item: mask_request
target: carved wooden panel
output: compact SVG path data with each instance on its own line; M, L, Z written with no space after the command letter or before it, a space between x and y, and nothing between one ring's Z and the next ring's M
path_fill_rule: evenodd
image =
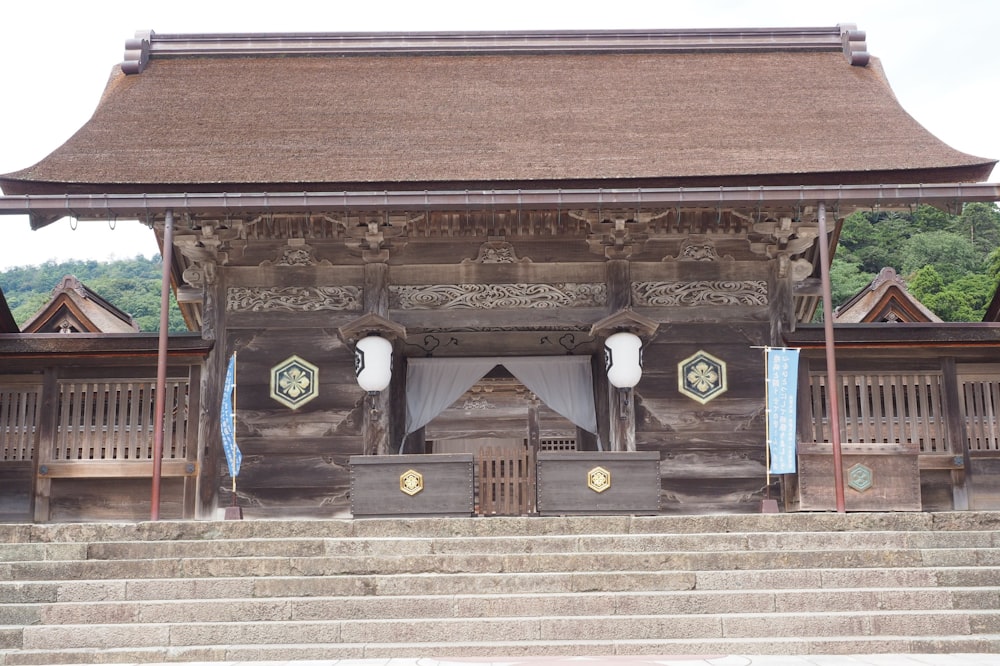
M768 293L766 280L720 280L719 281L635 282L632 285L633 304L640 306L701 306L734 305L764 306L768 304Z
M268 311L291 312L309 312L323 310L350 311L361 311L361 288L354 286L322 286L320 287L232 287L227 290L227 312L257 312Z
M607 289L604 283L581 283L533 284L518 283L514 284L473 284L390 286L390 307L401 309L499 309L522 308L539 309L565 307L592 307L604 305L607 299Z

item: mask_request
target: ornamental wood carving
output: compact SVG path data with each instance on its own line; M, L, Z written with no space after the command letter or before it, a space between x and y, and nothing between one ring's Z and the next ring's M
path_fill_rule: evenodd
M679 252L676 257L670 256L665 257L662 261L691 261L714 262L723 260L728 261L735 261L732 255L719 256L713 240L704 235L696 235L688 238L683 241Z
M462 264L474 263L479 264L504 264L531 263L531 258L518 258L513 245L511 243L501 240L490 240L481 245L476 259L463 259Z
M760 306L768 305L767 281L750 280L748 281L702 281L680 282L636 282L632 284L633 303L638 306L706 306L729 305Z
M565 307L601 307L607 302L607 289L604 283L583 283L531 284L518 283L514 284L466 284L446 285L390 286L391 307L401 309L539 309Z
M275 311L292 312L307 312L327 310L342 311L361 311L361 288L354 286L333 286L331 287L232 287L227 290L227 311L234 312L244 311L249 312Z
M316 265L327 266L332 266L331 262L327 260L316 261L313 248L310 245L300 244L283 248L278 257L273 260L266 260L258 264L263 267L268 266L312 266Z

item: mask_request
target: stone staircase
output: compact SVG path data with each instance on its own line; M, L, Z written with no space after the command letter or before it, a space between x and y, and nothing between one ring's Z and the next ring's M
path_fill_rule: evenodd
M171 522L125 524L0 525L0 664L256 661L407 657L652 654L1000 653L1000 513L959 512L931 514L782 514L778 515L289 521Z

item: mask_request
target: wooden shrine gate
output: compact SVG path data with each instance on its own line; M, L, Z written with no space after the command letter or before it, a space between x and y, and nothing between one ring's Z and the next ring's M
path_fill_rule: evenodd
M536 513L536 454L531 446L513 448L487 447L480 450L476 458L478 483L477 488L476 514L486 516L509 515L523 515Z

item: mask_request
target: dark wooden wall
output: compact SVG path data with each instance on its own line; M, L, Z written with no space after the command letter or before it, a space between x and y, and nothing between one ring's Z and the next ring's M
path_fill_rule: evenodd
M347 457L361 453L365 397L355 384L351 351L336 337L337 328L372 310L407 328L407 339L397 343L397 351L408 356L525 356L573 353L594 357L596 400L604 445L613 411L603 377L602 340L589 335L591 325L626 307L661 324L659 332L646 348L644 377L635 391L637 449L661 453L665 512L757 511L764 486L764 374L761 347L770 341L772 262L752 248L742 221L712 213L693 217L684 230L662 229L648 240L627 225L615 232L611 223L587 223L564 213L557 215L512 216L504 223L457 214L431 214L409 224L409 238L396 238L378 255L370 244L363 252L332 230L328 236L294 241L310 255L301 265L281 265L288 239L253 233L229 266L220 267L227 290L346 286L361 290L356 306L293 310L229 305L225 318L227 348L238 352L238 439L245 458L236 491L247 516L341 516L349 508ZM526 436L526 414L517 400L503 399L491 412L468 414L455 407L424 431L425 439ZM269 397L269 369L294 353L320 368L320 396L292 411ZM677 363L700 350L726 362L728 391L704 405L678 393ZM502 291L493 303L459 303L464 284ZM692 284L691 292L672 303L647 294L651 286ZM574 429L543 407L539 409L543 437ZM569 303L538 305L551 294L518 290L517 284L573 292ZM230 480L224 469L219 479L219 506L228 505ZM692 253L689 230L720 225L719 233L695 234ZM387 271L367 271L365 261L388 261ZM503 262L485 258L489 250L507 254ZM385 299L364 293L366 288L386 289ZM391 396L399 401L401 377L397 376ZM380 275L380 284L365 284L366 275ZM741 293L755 286L764 293L748 297ZM408 441L406 452L415 452L419 443ZM361 224L345 226L348 236ZM440 295L459 292L457 301ZM597 446L591 438L581 448Z
M730 325L719 322L710 325L677 324L666 327L645 351L643 379L637 388L636 409L637 449L661 452L662 503L660 511L682 513L759 511L762 492L766 485L764 401L764 363L762 350L753 348L766 342L767 325ZM678 392L678 363L699 351L704 351L726 363L728 389L704 405Z
M348 457L361 453L361 422L364 395L357 386L354 375L353 356L330 328L294 327L295 315L285 314L282 318L288 328L258 330L249 336L244 332L232 332L237 352L237 442L243 454L243 462L237 481L237 495L247 517L340 516L348 505L349 479ZM318 396L292 410L270 396L271 369L295 354L317 367L319 379ZM224 464L220 504L226 507L231 501L231 480Z

